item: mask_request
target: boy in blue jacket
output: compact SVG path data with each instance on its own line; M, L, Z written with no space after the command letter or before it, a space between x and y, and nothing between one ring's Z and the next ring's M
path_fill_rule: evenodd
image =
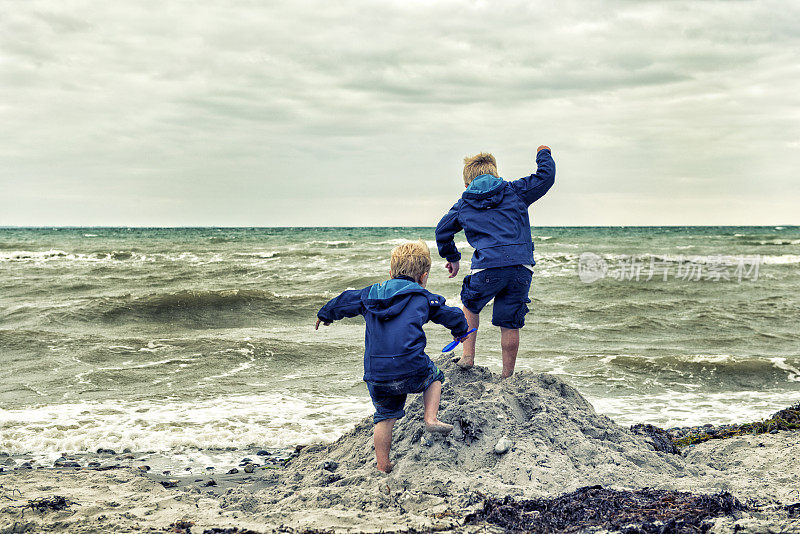
M458 201L440 221L436 229L436 238L439 254L444 258L451 278L458 274L461 255L455 246L454 235L463 229L468 242L475 249L471 264L471 274L464 278L461 293L463 310L470 328L478 328L480 311L494 297L492 324L501 328L501 340L503 367L502 377L507 378L513 374L519 345L519 330L524 324L534 262L530 223L528 211L529 206L545 194L554 183L555 167L549 146L540 146L537 150L537 173L509 182L498 177L495 158L491 154L483 153L465 159L463 173L466 190ZM468 338L463 345L463 356L456 362L464 369L474 366L476 335Z
M389 460L393 426L397 420L405 415L404 407L407 393L423 393L425 427L429 432L449 433L454 427L438 420L441 386L444 381L444 375L425 353L426 337L422 327L429 320L447 327L454 337L463 337L469 329L462 310L444 305L445 298L425 290L431 265L430 251L424 241L414 243L407 243L394 248L391 257L390 280L361 289L345 291L322 307L317 315L316 330L321 323L328 327L334 320L363 315L366 322L364 365L364 376L375 410L374 443L378 470L389 473L394 465Z

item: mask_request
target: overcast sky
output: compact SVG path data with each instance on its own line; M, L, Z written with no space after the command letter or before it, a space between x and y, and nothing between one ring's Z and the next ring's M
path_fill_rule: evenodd
M556 186L532 207L534 225L800 224L800 3L793 1L567 0L512 2L401 1L217 1L95 2L6 0L0 22L0 225L262 225L269 226L412 225L433 226L462 193L462 157L486 150L496 154L500 175L510 180L534 172L536 146L550 144L557 164Z

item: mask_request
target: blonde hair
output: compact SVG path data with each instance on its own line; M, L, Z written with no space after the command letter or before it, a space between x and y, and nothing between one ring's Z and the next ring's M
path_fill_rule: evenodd
M431 265L431 259L429 247L424 241L420 240L415 242L410 242L399 245L392 250L391 255L391 260L390 273L393 278L403 275L411 277L418 282L422 275L430 271Z
M497 177L497 170L495 157L491 154L482 152L474 156L464 158L464 167L463 172L464 182L467 186L477 177L483 174L489 174Z

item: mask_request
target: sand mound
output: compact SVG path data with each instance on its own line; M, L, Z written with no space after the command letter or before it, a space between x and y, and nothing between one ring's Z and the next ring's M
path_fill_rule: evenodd
M334 443L306 448L287 468L285 473L273 475L275 484L268 484L258 497L280 505L284 511L305 508L373 509L395 507L410 511L418 507L430 507L454 497L480 492L495 495L511 495L528 498L559 493L594 484L624 488L653 486L654 476L671 478L694 474L698 468L687 464L681 456L657 452L648 437L636 435L596 412L575 389L554 376L521 372L506 381L478 366L465 372L447 361L440 364L448 377L443 389L440 419L456 426L450 436L433 435L423 431L421 395L411 396L406 406L407 416L396 423L391 456L396 468L389 476L375 470L371 419L366 419ZM507 452L499 455L494 448L505 437L513 444Z

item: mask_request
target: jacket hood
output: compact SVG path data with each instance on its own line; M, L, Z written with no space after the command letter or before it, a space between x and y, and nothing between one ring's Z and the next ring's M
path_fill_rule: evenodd
M370 312L383 319L389 319L398 315L402 312L411 296L417 294L423 294L427 291L415 282L402 278L394 278L384 282L378 283L371 286L366 294L362 299L363 304Z
M474 207L480 209L486 209L498 205L501 201L503 197L506 183L502 178L487 174L483 174L475 178L469 185L466 190L462 195L463 200Z

